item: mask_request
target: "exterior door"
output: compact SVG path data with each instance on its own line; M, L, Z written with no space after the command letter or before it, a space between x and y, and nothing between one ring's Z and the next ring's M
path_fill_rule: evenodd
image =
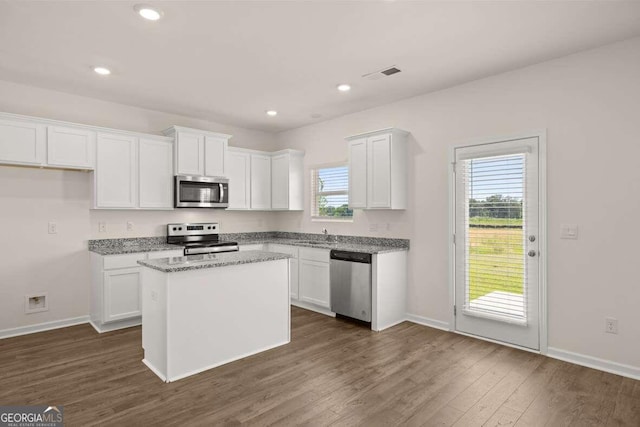
M540 349L539 326L540 301L539 268L539 161L539 140L535 137L502 142L456 148L454 168L455 180L455 235L455 327L458 331L536 350Z

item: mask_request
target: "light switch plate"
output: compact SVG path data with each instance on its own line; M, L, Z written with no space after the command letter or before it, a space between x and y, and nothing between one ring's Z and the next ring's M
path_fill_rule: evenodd
M578 239L578 225L574 224L562 224L561 227L561 236L559 236L563 239Z

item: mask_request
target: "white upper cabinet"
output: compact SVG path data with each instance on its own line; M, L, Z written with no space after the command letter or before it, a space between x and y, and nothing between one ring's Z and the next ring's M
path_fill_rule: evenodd
M237 150L230 148L227 153L227 176L229 180L229 209L250 209L251 205L250 195L251 193L251 155L241 150Z
M374 209L407 209L407 138L408 132L397 129L391 128L346 138L349 142L349 161L350 179L349 206L353 208Z
M168 141L140 138L138 145L139 171L139 207L145 209L172 209L174 204L173 189L173 143Z
M99 209L173 209L173 141L169 138L150 136L142 136L138 137L125 134L116 134L98 133L97 140L96 166L94 188L94 208Z
M228 175L228 171L226 171L225 166L226 155L227 151L228 139L219 137L205 135L204 143L205 173L206 176L224 176Z
M191 175L204 176L204 135L193 134L186 132L178 132L176 140L176 173L182 175Z
M266 210L271 209L271 156L259 154L251 154L251 194L250 198L251 202L251 209Z
M90 169L94 169L95 165L96 135L96 131L80 128L53 126L48 126L47 131L47 165L52 166L71 168Z
M286 150L282 152L273 153L271 159L271 207L275 210L303 210L303 152L291 150Z
M43 165L45 162L45 147L46 143L45 126L37 123L26 121L0 119L0 163L32 165Z
M175 138L175 174L180 175L210 176L214 177L227 175L225 164L228 141L232 135L211 132L177 126L174 126L164 131L165 135Z
M135 208L137 203L136 187L137 183L137 138L126 135L100 133L97 138L97 148L95 180L95 208Z
M391 139L391 134L383 134L368 138L367 142L368 146L367 158L368 170L367 192L369 196L368 207L373 208L391 208L391 149L390 145Z
M354 140L349 142L349 208L367 208L367 142L366 138Z

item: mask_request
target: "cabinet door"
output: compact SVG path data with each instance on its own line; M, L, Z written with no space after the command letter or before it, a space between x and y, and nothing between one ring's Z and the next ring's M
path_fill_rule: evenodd
M289 154L285 154L272 157L271 162L271 205L272 209L289 209Z
M72 167L91 169L95 168L95 155L96 133L93 131L82 129L53 126L47 127L47 164L51 166Z
M229 209L250 209L250 155L246 153L232 152L227 152L227 176L229 180Z
M95 204L97 208L135 208L137 203L136 190L137 179L136 138L124 135L104 134L99 134L97 138L97 150L95 180Z
M251 209L271 209L271 157L267 155L251 154L251 192Z
M385 134L368 138L367 142L368 164L368 199L367 206L370 208L391 208L391 139L389 134Z
M330 286L329 263L299 259L299 300L307 302L326 308L330 308Z
M366 139L349 141L349 208L367 208L367 146Z
M104 272L104 293L103 322L109 322L141 316L141 301L140 268L130 268L128 269L114 270Z
M290 282L290 295L291 299L295 299L295 300L299 299L299 263L298 259L292 258L290 260L290 270L289 274Z
M204 175L204 136L202 135L183 132L177 132L177 147L176 151L177 159L176 170L177 174L186 175L193 175L200 176Z
M139 162L139 208L148 208L169 209L173 208L173 144L170 142L141 138L139 141L139 148L138 152Z
M0 120L0 162L7 163L38 165L43 164L45 159L45 130L44 126L34 123L4 120Z
M227 148L227 139L210 136L205 136L205 147L204 151L205 155L205 175L215 177L226 176L225 163L225 159Z

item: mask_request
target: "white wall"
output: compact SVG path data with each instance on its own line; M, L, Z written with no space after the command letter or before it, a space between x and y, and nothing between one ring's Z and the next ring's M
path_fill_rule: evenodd
M0 330L88 315L89 267L87 240L93 238L160 236L167 234L162 225L172 222L203 221L220 221L222 232L273 230L273 212L232 212L190 209L170 211L90 211L92 177L90 173L0 166L0 222L4 228L0 250ZM231 145L249 148L270 150L274 143L274 136L268 133L250 130L52 91L0 81L0 111L156 134L174 124L232 134ZM49 297L49 312L24 315L24 295L34 292L47 292ZM58 234L49 235L47 227L49 220L58 222ZM107 233L98 233L98 222L107 222ZM126 221L135 222L134 232L126 231Z
M331 233L385 235L411 239L408 309L411 313L447 323L450 316L448 281L448 157L450 148L458 143L480 138L516 134L545 127L548 131L548 231L549 346L640 368L640 270L634 259L640 235L640 168L637 160L640 156L640 38L631 40L377 108L279 134L279 146L306 150L305 167L347 159L344 137L366 131L394 126L411 131L410 204L407 212L356 212L353 225L311 222L308 212L281 214L277 219L280 230L317 232L325 224ZM578 241L558 239L561 223L577 223L580 228ZM605 315L619 319L619 335L604 334ZM390 230L376 233L369 232L369 224L390 224ZM308 174L305 188L310 188Z

